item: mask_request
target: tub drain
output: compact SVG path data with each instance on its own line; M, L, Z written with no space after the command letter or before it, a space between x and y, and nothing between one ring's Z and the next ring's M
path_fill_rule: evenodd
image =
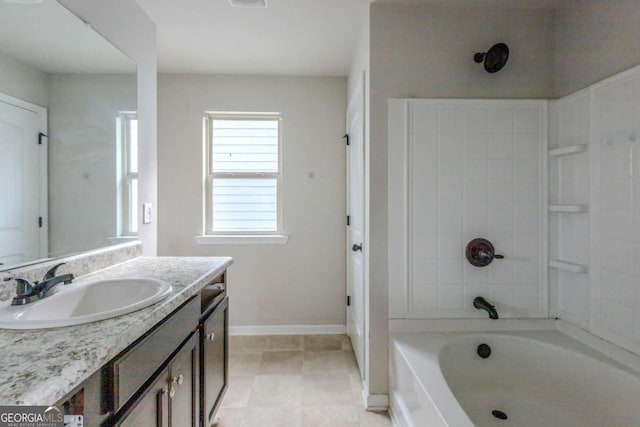
M493 416L498 419L503 420L507 420L508 418L507 414L502 411L498 410L493 410L492 413Z
M477 348L477 353L480 357L484 359L488 358L491 354L492 351L489 345L482 343L484 344L480 344Z

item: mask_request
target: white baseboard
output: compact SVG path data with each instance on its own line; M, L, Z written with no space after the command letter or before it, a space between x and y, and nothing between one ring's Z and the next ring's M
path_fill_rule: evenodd
M346 325L252 325L250 326L229 326L229 336L245 336L268 335L306 335L329 334L346 334Z
M362 393L363 395L364 406L366 410L373 411L385 411L389 409L389 398L387 394L369 394L365 387Z

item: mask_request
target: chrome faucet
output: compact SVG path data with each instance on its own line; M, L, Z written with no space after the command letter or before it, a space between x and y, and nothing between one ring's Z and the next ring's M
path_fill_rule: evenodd
M61 283L66 284L70 284L75 277L72 273L56 275L57 269L66 263L61 263L56 265L46 272L41 281L37 281L32 284L28 280L21 278L8 278L4 281L12 280L16 280L16 295L12 300L11 305L24 305L47 297L56 286Z
M494 305L492 305L483 298L484 297L478 296L473 301L473 305L476 309L480 309L485 310L489 314L489 318L494 319L500 318Z

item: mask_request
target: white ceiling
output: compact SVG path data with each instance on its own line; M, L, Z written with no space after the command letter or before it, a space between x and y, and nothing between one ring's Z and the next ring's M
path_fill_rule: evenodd
M228 0L136 0L157 25L159 71L166 73L199 73L322 76L346 76L354 53L358 37L372 0L268 0L269 7L260 9L240 8L232 7Z

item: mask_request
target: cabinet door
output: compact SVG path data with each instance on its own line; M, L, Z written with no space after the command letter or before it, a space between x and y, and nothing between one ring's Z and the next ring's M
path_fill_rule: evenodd
M203 422L206 426L211 421L226 389L227 383L228 359L228 298L225 298L205 321L202 326L203 335L202 340L201 380L204 393L203 400Z
M168 371L164 370L158 377L138 403L125 417L114 425L124 427L168 427L168 390L167 379Z
M169 366L169 404L171 427L198 427L199 412L199 384L198 380L199 368L199 333L197 332L186 342L182 348L174 357Z

